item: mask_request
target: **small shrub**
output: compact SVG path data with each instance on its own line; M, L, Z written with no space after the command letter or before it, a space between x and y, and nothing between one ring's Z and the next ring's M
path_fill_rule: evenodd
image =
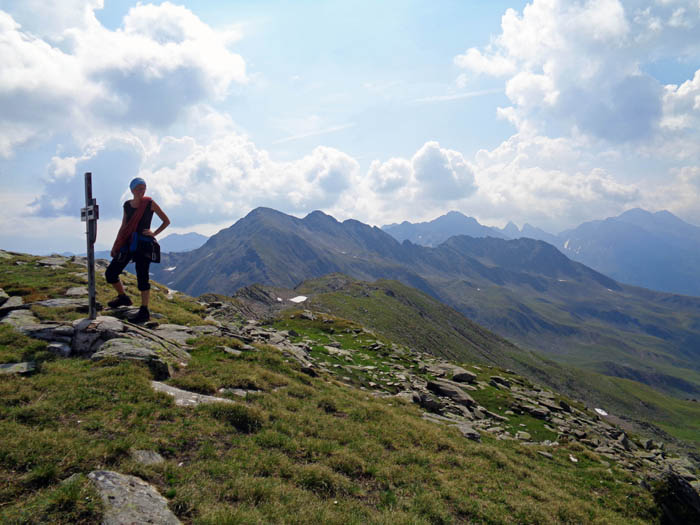
M291 397L299 399L305 399L313 396L314 390L310 388L303 386L293 386L286 390L286 394Z
M337 407L334 400L329 398L325 398L318 401L317 407L323 410L327 413L334 413L338 411Z
M298 485L303 488L314 492L321 495L330 496L345 492L346 485L345 481L342 477L323 465L312 464L310 465L305 465L299 468L296 473L296 480Z
M52 484L56 481L58 474L58 470L55 464L51 463L47 464L41 464L33 468L28 474L26 478L25 483L28 487L37 488L45 487Z
M344 451L342 451L335 454L331 457L329 462L332 469L351 478L357 478L361 477L365 474L366 470L364 461L359 457L351 453Z
M212 404L201 405L202 409L218 420L228 423L242 433L254 433L261 429L264 423L264 416L262 412L257 409L244 406L239 404L225 403L210 403Z

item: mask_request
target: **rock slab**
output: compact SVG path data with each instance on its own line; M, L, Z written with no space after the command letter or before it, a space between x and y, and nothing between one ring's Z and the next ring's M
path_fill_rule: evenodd
M477 441L481 441L481 437L480 433L473 428L473 427L466 423L463 423L456 425L458 429L463 435L463 436L471 440Z
M102 499L105 509L102 525L127 525L140 524L181 525L180 520L167 508L167 500L151 485L137 477L118 473L113 471L94 471L87 475Z
M437 380L428 382L427 389L439 395L447 397L453 401L466 407L476 406L476 403L473 398L464 392L461 388L446 381Z
M127 338L118 338L109 340L102 345L99 350L92 354L91 359L95 361L108 358L113 358L119 360L133 361L142 363L149 367L155 379L165 379L169 377L168 365L159 356L146 342L135 339Z
M23 362L21 363L14 363L0 364L0 375L26 374L30 374L36 370L36 362Z
M152 381L151 384L155 391L167 393L175 398L175 404L179 406L195 406L201 404L221 402L226 403L233 403L233 401L228 399L204 395L183 390L165 384L157 381Z
M137 462L144 465L154 465L164 463L165 459L157 452L148 450L132 450L130 453L131 457Z

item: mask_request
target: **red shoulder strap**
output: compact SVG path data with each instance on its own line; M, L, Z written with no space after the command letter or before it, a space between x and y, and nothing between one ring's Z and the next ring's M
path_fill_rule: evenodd
M149 197L144 196L142 199L140 204L131 218L124 228L120 230L113 246L113 251L119 251L123 245L127 243L133 232L135 232L148 204L153 200Z

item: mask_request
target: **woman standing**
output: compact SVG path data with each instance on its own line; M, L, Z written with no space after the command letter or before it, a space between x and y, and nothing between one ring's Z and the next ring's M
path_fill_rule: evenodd
M153 242L156 236L164 230L170 223L168 217L156 203L149 197L145 196L146 188L146 183L144 179L137 177L130 182L130 189L133 195L133 199L126 201L123 206L124 212L121 226L111 252L112 260L105 273L106 281L113 285L119 296L107 304L111 307L128 306L132 304L131 300L126 294L119 276L131 259L135 262L138 287L141 294L141 306L137 314L130 321L140 323L150 320L149 304L150 294L149 271L150 259L146 258L142 250L143 243ZM154 233L151 229L151 222L154 212L163 222Z

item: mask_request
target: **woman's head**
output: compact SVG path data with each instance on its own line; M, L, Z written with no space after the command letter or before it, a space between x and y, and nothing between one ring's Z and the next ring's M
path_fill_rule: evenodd
M130 183L130 188L131 192L135 195L139 194L144 195L146 188L146 183L144 179L139 177L135 177Z

